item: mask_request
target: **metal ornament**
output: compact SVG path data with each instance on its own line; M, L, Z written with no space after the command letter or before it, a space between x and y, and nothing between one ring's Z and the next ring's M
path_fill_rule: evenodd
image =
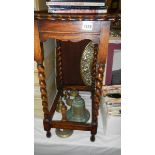
M76 90L71 90L70 92L70 96L71 96L75 97L79 95L79 92Z
M64 91L63 96L64 96L64 100L66 100L68 95L68 91Z
M68 92L69 95L66 99L66 103L68 106L72 106L73 100L75 97L79 95L79 92L76 90L72 90L72 92L71 90L69 94Z
M56 131L56 135L62 138L66 138L72 135L73 134L73 130L63 129L56 128L55 133ZM61 108L62 117L61 121L67 121L66 115L67 107L63 104Z
M92 67L94 55L94 45L92 41L90 41L87 45L84 50L81 58L80 69L82 79L85 85L90 86L91 86L92 82L92 77L91 72L92 74Z
M66 104L69 106L71 106L73 101L73 100L68 97L66 100Z
M61 98L60 98L57 105L56 110L57 112L61 113L61 107L65 104L62 100Z
M56 128L56 130L55 131L57 136L62 138L66 138L71 136L73 134L73 130L61 129Z
M88 110L85 108L85 104L84 99L82 99L80 95L76 97L75 98L73 101L72 107L67 111L67 120L77 122L82 122L86 123L89 119L90 118L90 114Z

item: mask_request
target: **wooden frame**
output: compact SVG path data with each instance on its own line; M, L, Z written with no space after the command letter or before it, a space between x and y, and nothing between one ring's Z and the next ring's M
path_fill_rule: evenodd
M108 47L109 36L110 26L110 21L108 20L113 20L114 16L107 15L68 15L50 14L46 13L36 12L35 14L34 29L34 58L37 63L38 67L38 74L42 101L44 116L43 125L44 123L44 130L47 131L47 137L51 136L50 128L59 128L77 130L91 131L91 141L95 141L95 135L97 132L97 119L99 107L100 98L102 91L102 85L104 69L107 55ZM96 44L98 44L98 51L94 52L95 57L94 58L93 73L92 71L93 78L92 87L76 86L67 86L63 85L62 59L61 54L61 47L58 45L56 50L57 58L56 57L57 63L57 86L58 92L56 96L53 104L50 110L48 110L48 103L46 86L44 69L43 62L43 54L40 46L40 42L43 42L50 38L52 38L64 41L68 41L69 40L75 42L85 39L90 39ZM66 122L52 120L58 101L59 97L63 95L63 90L68 89L86 90L91 92L92 98L92 122L88 124L65 121ZM86 23L89 28L90 29L84 29L83 27Z
M119 49L121 49L121 43L116 43L118 44L114 43L109 43L108 53L107 60L106 75L105 81L105 85L111 85L112 81L112 68L113 62L114 50Z

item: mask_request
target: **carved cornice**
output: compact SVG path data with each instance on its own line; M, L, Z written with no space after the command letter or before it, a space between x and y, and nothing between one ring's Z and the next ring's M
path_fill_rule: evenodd
M116 14L52 14L45 12L38 11L34 12L34 19L37 20L43 20L47 19L45 20L60 21L113 21L120 20L120 15Z

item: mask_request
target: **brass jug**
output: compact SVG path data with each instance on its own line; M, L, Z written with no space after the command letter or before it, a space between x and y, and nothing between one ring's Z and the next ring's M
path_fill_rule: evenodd
M67 120L77 122L84 122L86 123L89 119L90 115L89 111L85 108L85 103L84 99L82 99L80 95L78 97L77 95L73 101L71 108L67 111Z
M66 129L62 129L56 128L56 130L55 131L57 136L62 138L66 138L72 135L73 134L73 130ZM61 111L62 117L61 121L67 121L66 115L67 107L63 104L61 108Z
M57 105L56 110L57 112L61 113L61 109L63 105L65 105L64 101L63 103L61 96L60 98Z

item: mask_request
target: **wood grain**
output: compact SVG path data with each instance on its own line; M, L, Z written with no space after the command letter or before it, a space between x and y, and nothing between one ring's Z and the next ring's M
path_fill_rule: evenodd
M107 23L103 25L102 26L100 37L99 49L98 56L98 63L100 63L105 64L106 62L107 55L108 51L109 35L110 31L110 23L108 20Z
M34 21L34 60L38 63L42 64L43 62L43 56L40 45L39 31L38 28L38 21Z

